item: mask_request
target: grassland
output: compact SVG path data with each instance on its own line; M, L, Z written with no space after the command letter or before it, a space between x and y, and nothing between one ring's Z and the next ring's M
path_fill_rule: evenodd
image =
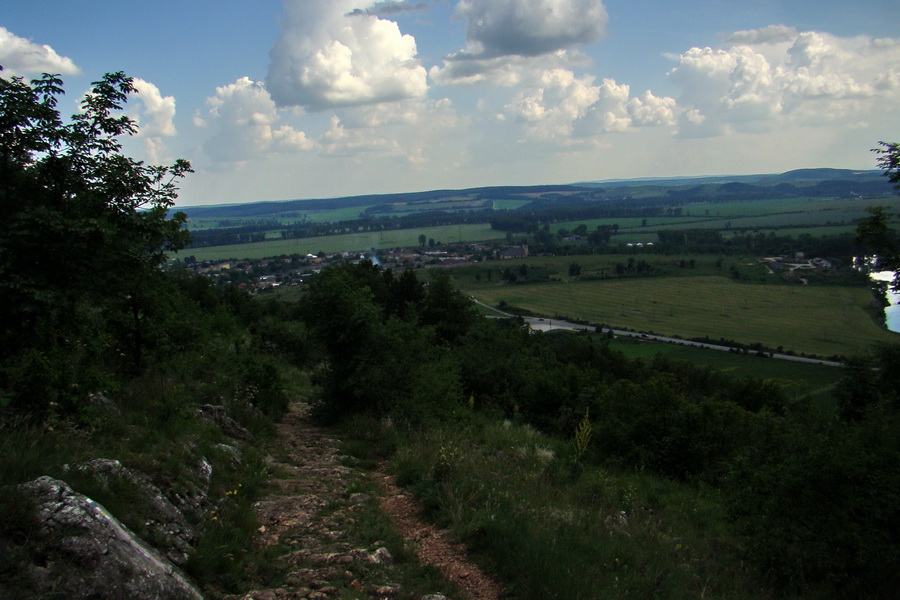
M868 206L885 205L892 211L900 210L900 198L895 197L854 199L840 198L786 198L745 202L701 203L685 205L682 216L675 217L623 218L611 218L561 222L553 226L554 231L561 228L570 230L582 223L592 230L599 226L619 226L619 233L613 241L655 241L655 231L662 229L702 228L707 229L743 229L760 230L777 229L782 234L812 233L819 235L849 232L854 230L856 220L866 215ZM647 236L647 239L636 239L636 235ZM789 231L785 230L786 225L793 228Z
M315 253L322 252L331 253L345 251L364 251L373 248L380 249L418 246L418 236L422 234L441 242L475 242L502 239L502 233L492 230L488 223L401 230L394 230L305 238L272 240L264 242L188 249L183 253L192 255L198 260L255 259L282 255Z
M863 287L763 285L736 282L723 276L701 275L693 277L664 277L599 281L563 281L542 284L496 285L466 291L486 303L495 305L502 301L538 314L558 316L688 338L708 336L712 340L729 339L744 343L761 343L769 347L825 356L853 354L865 350L874 342L899 342L899 334L888 332L873 321L864 308L871 303L871 292Z

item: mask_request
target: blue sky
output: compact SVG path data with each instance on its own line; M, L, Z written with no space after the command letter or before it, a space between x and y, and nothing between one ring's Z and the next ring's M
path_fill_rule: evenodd
M126 145L132 156L159 164L187 157L197 170L183 183L180 206L483 186L561 183L616 178L780 172L803 167L875 168L871 149L880 140L900 141L900 14L893 0L861 0L854 3L829 0L696 0L680 3L658 0L419 0L398 3L367 0L195 0L140 2L97 0L9 0L0 7L0 62L6 76L34 77L45 71L63 74L68 92L64 112L75 112L80 95L105 72L122 70L135 78L139 92L127 107L142 131Z

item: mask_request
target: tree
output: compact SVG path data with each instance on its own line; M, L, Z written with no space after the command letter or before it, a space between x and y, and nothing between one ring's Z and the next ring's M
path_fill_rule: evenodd
M894 271L894 278L892 286L895 290L900 290L900 240L897 233L888 226L889 221L892 215L886 212L885 208L880 206L868 208L870 216L860 220L857 229L857 241L867 247L877 256L879 268ZM880 147L871 150L879 155L876 163L883 171L883 175L900 190L900 143L879 142Z
M120 112L134 88L131 78L120 72L105 75L81 101L81 111L65 123L57 110L57 97L64 93L62 79L50 74L26 84L22 77L0 78L0 298L0 364L0 398L36 397L47 392L32 385L18 386L24 372L45 387L54 379L77 381L84 367L105 357L113 346L130 358L131 367L139 370L148 334L145 318L158 298L155 287L168 251L182 248L189 241L184 214L167 215L177 196L177 182L192 170L188 162L180 159L170 166L147 165L122 154L121 137L137 133L135 122Z
M872 149L872 151L879 155L877 162L878 167L884 171L883 175L889 179L895 186L896 188L900 189L900 143L892 143L881 141L877 143L882 147Z

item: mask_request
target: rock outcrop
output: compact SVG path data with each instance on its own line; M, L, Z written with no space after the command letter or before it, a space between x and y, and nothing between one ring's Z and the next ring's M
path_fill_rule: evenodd
M146 475L124 467L119 461L99 458L68 469L90 477L108 490L128 486L135 490L142 508L143 535L174 564L183 566L193 548L195 533L182 513Z
M146 544L112 516L99 504L73 490L64 482L44 476L20 486L20 490L35 506L34 526L28 540L30 554L35 558L20 576L16 585L27 589L6 590L0 581L0 598L64 596L69 599L118 600L128 598L139 598L147 600L202 600L202 594L179 569L157 551ZM113 465L107 465L113 474L119 470Z

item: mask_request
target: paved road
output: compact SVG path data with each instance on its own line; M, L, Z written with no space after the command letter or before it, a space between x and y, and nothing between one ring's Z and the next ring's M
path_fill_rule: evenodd
M722 351L731 351L732 347L715 344L681 339L652 334L648 334L623 330L604 328L601 332L606 333L610 331L617 336L633 337L651 341L670 343ZM595 326L574 323L562 320L531 317L525 317L524 320L532 329L541 331L560 330L585 330L596 331ZM844 365L839 362L776 353L766 353L770 358L806 363L838 367ZM470 297L475 303L496 313L496 315L488 315L494 318L515 318L515 315L501 311L474 298Z

